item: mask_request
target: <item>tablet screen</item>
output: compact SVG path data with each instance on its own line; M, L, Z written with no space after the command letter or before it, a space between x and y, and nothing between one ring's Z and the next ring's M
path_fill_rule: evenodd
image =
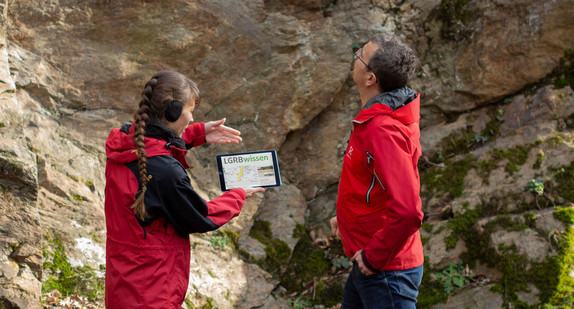
M273 150L216 155L220 186L222 191L227 191L236 188L269 187L281 186L281 180L276 151Z

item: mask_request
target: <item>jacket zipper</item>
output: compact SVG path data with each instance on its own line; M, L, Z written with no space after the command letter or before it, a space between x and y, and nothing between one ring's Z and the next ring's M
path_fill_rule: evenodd
M369 204L370 202L370 195L375 185L375 178L384 191L386 191L385 187L382 183L375 170L373 165L372 169L374 176L373 174L372 180L366 195L366 203ZM367 151L366 150L367 160L367 167L371 167L371 162L374 162L374 157Z
M375 185L375 178L373 175L372 179L371 184L368 190L367 189L366 198L366 203L369 204L370 204L370 196L371 192L373 189Z

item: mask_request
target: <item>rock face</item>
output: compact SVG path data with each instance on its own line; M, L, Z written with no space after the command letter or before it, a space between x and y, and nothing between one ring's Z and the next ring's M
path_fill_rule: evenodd
M94 271L73 276L74 286L102 304L102 290L83 282L86 277L101 281L100 265L104 265L105 227L103 204L105 155L103 146L109 130L131 120L144 84L156 71L168 69L181 72L199 83L203 101L193 114L196 122L227 118L227 125L241 130L244 141L238 145L206 145L188 153L193 186L208 200L219 195L214 158L218 153L273 149L278 150L284 185L249 201L241 215L223 228L235 233L243 259L233 250L212 249L221 235L214 233L192 237L194 259L186 307L214 304L219 308L288 307L287 296L295 292L313 296L314 304L335 305L322 297L321 288L332 283L324 276L344 273L345 258L335 250L328 221L334 215L338 178L352 120L360 108L358 92L350 76L352 53L378 31L396 33L416 49L423 64L410 85L422 94L422 157L420 167L426 228L423 233L429 273L437 273L457 260L464 260L479 277L489 279L480 284L474 282L449 300L449 308L472 302L476 308L494 308L520 301L533 305L554 302L560 286L549 284L546 290L530 279L510 278L504 267L513 261L528 275L563 256L560 240L572 234L570 223L555 219L574 199L571 191L574 99L573 92L574 0L466 1L444 0L405 1L291 0L111 1L20 0L0 3L0 308L41 308L40 298L63 279L66 265L78 271L87 265ZM249 235L254 222L268 222L270 238L288 248L287 254ZM306 278L301 291L285 290L287 279L269 269L287 269ZM269 266L272 252L287 259L283 267ZM302 252L329 265L300 263ZM56 265L56 257L64 254L65 265ZM511 279L521 283L511 287L502 279ZM308 276L307 269L322 270ZM317 246L307 247L307 239Z

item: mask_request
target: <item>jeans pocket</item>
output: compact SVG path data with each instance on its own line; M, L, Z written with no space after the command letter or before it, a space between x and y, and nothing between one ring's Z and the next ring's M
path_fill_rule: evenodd
M387 277L387 281L393 293L395 293L409 299L416 301L418 294L418 288L420 284L422 277L422 266L411 269L395 271L389 271L389 276Z

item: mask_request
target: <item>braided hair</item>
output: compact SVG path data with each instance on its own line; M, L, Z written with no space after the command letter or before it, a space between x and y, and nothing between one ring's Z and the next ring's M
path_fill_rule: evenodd
M186 105L195 100L195 106L199 105L201 99L198 87L192 80L177 72L171 71L162 71L154 75L145 85L138 108L134 115L134 140L138 161L138 178L141 184L139 191L136 194L134 203L131 207L136 217L143 221L148 217L144 201L144 198L147 186L153 175L147 175L147 156L145 148L145 128L150 120L150 116L153 116L165 123L165 111L168 105L174 100L180 101Z

